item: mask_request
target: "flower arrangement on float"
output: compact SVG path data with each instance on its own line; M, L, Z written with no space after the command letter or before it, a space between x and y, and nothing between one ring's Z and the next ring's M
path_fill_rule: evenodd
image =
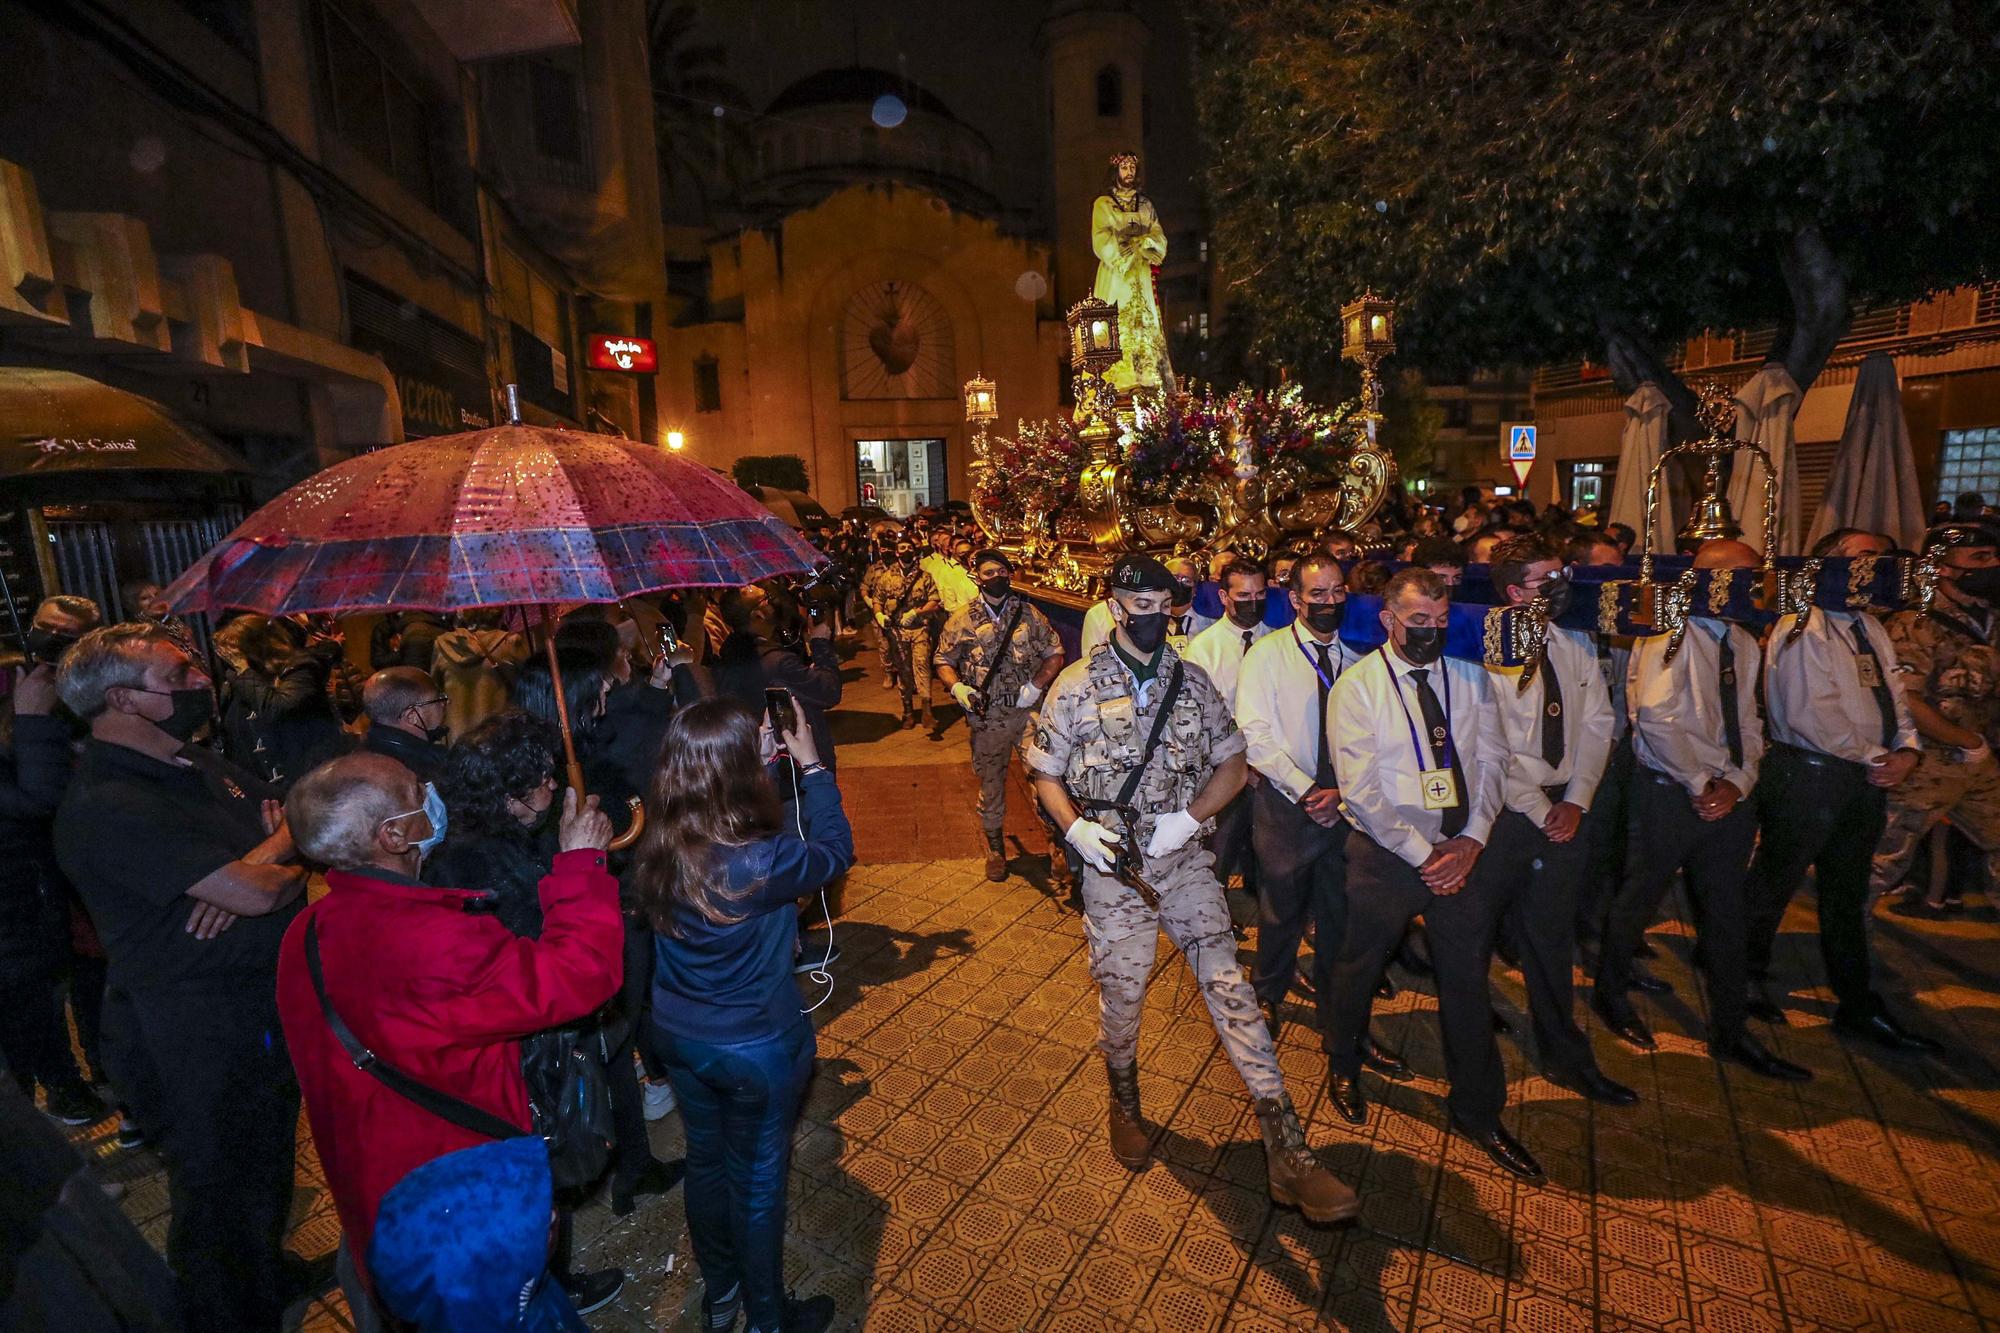
M1272 392L1241 387L1219 396L1209 389L1184 389L1168 395L1155 411L1143 411L1125 436L1125 470L1135 497L1154 504L1181 497L1207 479L1227 482L1286 464L1306 477L1336 475L1366 434L1354 402L1323 409L1307 402L1297 384Z

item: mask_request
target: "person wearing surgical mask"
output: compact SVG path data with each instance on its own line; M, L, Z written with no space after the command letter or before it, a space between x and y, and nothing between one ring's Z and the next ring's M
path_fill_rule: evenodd
M500 715L475 728L455 753L445 787L462 799L448 815L435 788L389 757L361 751L320 765L293 785L284 811L303 855L327 867L327 888L284 938L272 987L283 1033L271 1043L281 1065L290 1058L343 1236L335 1267L359 1327L384 1327L377 1291L362 1279L378 1214L388 1193L413 1171L438 1158L490 1139L429 1110L384 1079L383 1066L527 1131L533 1124L519 1050L523 1037L587 1019L620 987L624 933L616 882L605 863L612 827L593 799L547 791L529 776L552 762L551 735L520 714ZM491 877L442 877L451 844L466 848L468 835L500 836L500 821L516 825L537 862L528 892L536 902L537 929L527 934L510 928L508 899L520 896L500 858L458 858L455 868ZM565 1274L559 1240L550 1286L565 1306L581 1311L609 1302L623 1282L622 1271ZM380 1061L357 1066L333 1018ZM408 1291L391 1285L386 1314L409 1319ZM277 1324L203 1323L199 1327L268 1328ZM475 752L491 762L482 769L462 761ZM524 819L509 804L522 795Z
M398 760L426 781L435 781L444 766L449 730L445 720L449 701L428 675L411 667L391 667L375 673L363 684L362 706L369 719L369 729L362 743L363 748Z
M1540 611L1548 617L1543 657L1524 686L1523 668L1488 665L1506 747L1505 807L1495 821L1491 838L1474 871L1473 884L1501 904L1501 933L1511 943L1526 985L1536 1055L1546 1078L1589 1099L1617 1107L1634 1104L1639 1094L1602 1074L1587 1037L1575 1020L1573 977L1577 900L1588 867L1591 842L1588 812L1612 750L1614 725L1609 691L1589 635L1555 623L1572 599L1560 548L1544 537L1521 537L1500 545L1491 564L1491 583L1517 614Z
M1346 932L1334 970L1329 1055L1329 1099L1336 1113L1353 1124L1365 1123L1368 1111L1359 1078L1367 1025L1382 969L1414 918L1423 916L1436 975L1439 1023L1451 1082L1446 1101L1452 1126L1504 1170L1533 1185L1546 1179L1540 1165L1501 1123L1507 1084L1493 1026L1489 972L1499 896L1471 878L1503 805L1506 747L1485 667L1444 653L1450 606L1445 582L1427 567L1411 566L1398 571L1385 587L1380 619L1389 641L1340 675L1332 694L1333 759L1345 817L1354 829L1346 844Z
M159 1138L174 1218L167 1253L187 1326L219 1331L275 1328L290 1296L283 1246L294 1182L298 1101L279 1028L274 986L281 940L302 905L306 879L275 793L247 770L189 740L213 722L216 706L211 679L163 626L129 622L90 631L65 653L55 679L61 699L91 731L53 827L56 861L82 897L108 954L110 987L131 998L118 1045L150 1064L152 1076L129 1087L135 1119ZM427 833L420 816L389 825L398 841ZM421 790L412 778L405 802L382 814L421 807Z

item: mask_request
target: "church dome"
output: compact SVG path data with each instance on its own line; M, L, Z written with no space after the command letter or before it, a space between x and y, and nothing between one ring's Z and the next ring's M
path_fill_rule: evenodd
M997 207L992 190L992 148L983 135L960 119L933 93L888 71L861 65L817 71L784 88L758 119L753 134L756 164L745 195L752 202L783 207L801 206L854 183L889 181L921 187L968 211L990 213Z

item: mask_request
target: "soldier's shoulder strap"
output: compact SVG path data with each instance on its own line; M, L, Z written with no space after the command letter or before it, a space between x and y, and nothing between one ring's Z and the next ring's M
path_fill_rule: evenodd
M1166 726L1183 686L1185 675L1183 663L1177 659L1174 663L1147 739L1137 764L1127 775L1117 798L1117 804L1129 805L1160 743Z

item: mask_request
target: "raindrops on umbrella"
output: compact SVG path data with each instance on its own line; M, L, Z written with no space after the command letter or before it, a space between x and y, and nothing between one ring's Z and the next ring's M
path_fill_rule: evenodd
M1036 270L1028 270L1021 273L1014 283L1014 292L1022 301L1038 301L1045 295L1048 289L1047 281L1043 274Z
M871 109L871 119L879 128L892 129L901 125L907 117L907 107L902 98L893 93L884 93L875 100Z
M167 151L163 140L156 135L142 135L133 143L128 160L134 170L148 174L156 172L166 163Z

